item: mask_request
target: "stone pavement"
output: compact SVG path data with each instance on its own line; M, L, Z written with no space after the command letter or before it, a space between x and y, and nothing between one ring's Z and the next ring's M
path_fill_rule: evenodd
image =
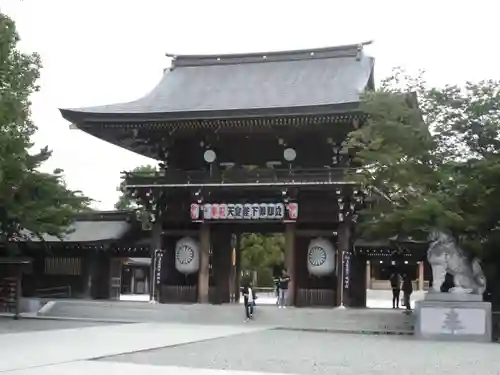
M2 345L0 352L0 373L20 375L81 375L90 373L94 375L133 374L150 375L165 374L188 375L283 375L287 374L310 375L322 374L349 375L445 375L450 374L457 375L477 373L484 375L500 375L498 363L500 344L465 343L425 342L402 336L373 336L287 331L255 326L250 323L243 327L220 326L180 325L168 323L133 324L55 329L43 331L0 334Z
M87 361L68 363L40 368L17 371L11 374L20 375L86 375L90 374L97 375L127 375L131 374L144 375L214 375L290 375L288 374L254 372L225 370L203 369L197 369L185 367L169 366L140 365L125 363L102 362Z
M180 346L104 358L100 361L131 363L143 365L174 366L217 369L234 371L239 370L268 373L282 373L311 375L316 374L355 375L413 375L472 374L476 373L498 375L500 371L498 360L500 353L500 345L493 344L454 343L419 341L406 336L377 336L267 330Z
M140 324L106 325L89 327L28 332L8 333L1 335L2 345L0 352L0 373L30 368L39 368L44 366L91 359L100 357L147 350L200 341L265 329L265 327L239 326L220 326L212 325L208 326L159 323L142 323Z
M106 322L106 323L99 322L85 321L57 320L51 320L47 319L43 320L39 319L21 319L16 321L11 317L0 317L0 334L25 332L42 331L62 329L91 327L95 326L112 325L113 323Z

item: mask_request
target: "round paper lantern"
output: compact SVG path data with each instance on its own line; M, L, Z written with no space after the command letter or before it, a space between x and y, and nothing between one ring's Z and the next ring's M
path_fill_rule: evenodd
M307 255L307 262L308 272L313 275L318 276L325 276L330 274L334 271L335 267L335 253L334 248L331 242L323 238L315 238L309 243Z
M177 241L175 248L175 266L178 271L184 274L191 274L197 272L199 268L200 258L200 252L199 245L197 241L190 237L185 237Z

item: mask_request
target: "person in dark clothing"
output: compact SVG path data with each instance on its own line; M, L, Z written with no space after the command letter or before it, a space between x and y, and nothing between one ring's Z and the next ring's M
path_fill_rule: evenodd
M277 276L273 278L273 282L275 287L276 303L277 307L279 304L279 299L280 295L279 288L280 280L279 276Z
M281 308L286 308L286 304L288 291L288 287L290 280L291 280L289 275L287 274L286 270L283 270L282 274L279 280L279 302L278 307Z
M413 287L411 278L410 277L406 272L403 276L402 291L403 289L405 307L407 312L411 312L411 307L410 298L413 291Z
M392 307L395 308L399 308L400 295L401 289L401 279L399 273L395 272L391 274L390 279L391 286L393 295L392 300Z

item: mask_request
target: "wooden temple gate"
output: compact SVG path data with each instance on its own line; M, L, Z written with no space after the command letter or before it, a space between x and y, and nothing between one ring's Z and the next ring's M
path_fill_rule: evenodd
M141 220L151 227L150 249L153 262L154 287L150 292L161 302L202 302L225 303L234 300L237 283L239 251L235 251L235 239L241 232L282 232L286 236L285 266L291 277L290 303L295 305L362 306L366 301L365 259L354 253L354 232L358 210L363 206L366 192L345 176L361 166L354 163L355 150L346 147L348 133L363 125L364 116L359 109L359 95L364 90L373 88L373 59L363 54L363 44L320 49L235 55L175 56L163 79L149 95L134 102L75 110L61 110L62 115L77 128L117 145L159 161L157 174L125 174L127 193L142 203Z

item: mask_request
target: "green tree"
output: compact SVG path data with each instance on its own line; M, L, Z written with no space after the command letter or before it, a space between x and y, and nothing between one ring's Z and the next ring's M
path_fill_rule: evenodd
M116 210L130 210L139 208L138 202L126 192L125 187L125 182L123 178L120 184L117 189L120 193L118 200L115 205ZM151 165L144 165L134 168L130 173L136 173L144 175L154 175L158 170L157 168Z
M31 119L30 96L39 90L37 83L41 66L40 57L36 54L27 54L20 52L17 46L20 39L13 21L6 14L0 13L0 185L0 234L3 240L10 243L21 236L27 230L38 235L45 233L62 236L73 219L75 213L88 208L90 200L79 192L69 190L64 183L62 170L58 169L51 173L42 173L38 169L52 154L46 147L33 154L31 138L37 129Z
M498 240L500 213L496 200L500 193L500 82L490 81L440 88L428 88L421 76L414 78L397 69L393 76L384 82L378 90L366 93L362 100L362 109L368 116L365 125L350 134L349 146L356 149L358 162L365 167L358 174L349 176L370 187L384 197L368 207L364 212L361 228L365 234L384 237L400 234L424 233L429 229L449 230L461 244L469 250L484 257L489 244Z
M275 234L265 235L257 233L244 233L241 238L241 269L247 271L256 271L258 275L259 286L272 285L272 274L273 266L283 264L284 258L284 238L283 234Z

